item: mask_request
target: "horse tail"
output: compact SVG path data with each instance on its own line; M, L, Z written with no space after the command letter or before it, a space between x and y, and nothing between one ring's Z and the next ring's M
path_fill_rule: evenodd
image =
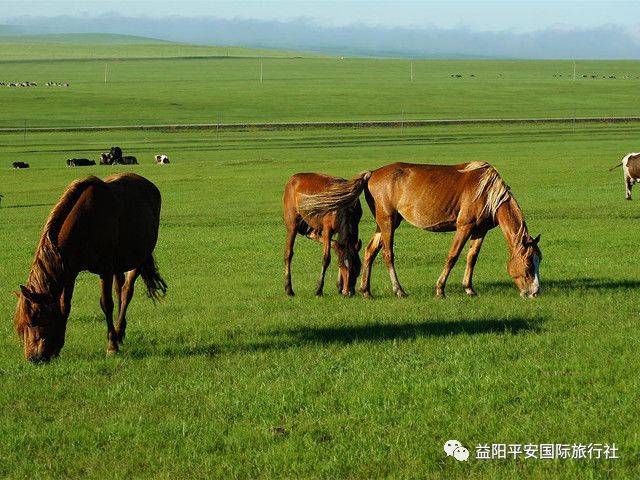
M147 288L147 294L154 302L162 298L166 295L167 285L163 278L160 275L153 255L150 255L146 261L139 267L140 274Z
M323 191L317 194L309 195L304 195L298 209L300 214L307 217L322 216L333 211L338 211L349 207L355 203L366 186L368 181L371 176L372 171L365 171L350 180L340 180L331 184Z
M623 162L620 162L620 163L610 168L609 167L609 172L610 172L619 167L623 165Z

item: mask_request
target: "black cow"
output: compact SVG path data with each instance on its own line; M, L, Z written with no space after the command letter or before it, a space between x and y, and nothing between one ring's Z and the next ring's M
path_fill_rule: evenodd
M84 166L91 166L96 165L96 161L83 158L75 158L67 160L67 166L71 167Z
M13 166L14 169L24 169L29 168L29 164L24 162L18 161L20 162L13 162L12 166Z
M138 163L137 158L134 156L123 156L116 160L114 158L113 164L128 165L137 165Z
M112 146L109 152L109 156L112 164L114 163L118 163L119 160L122 159L122 149L118 146Z

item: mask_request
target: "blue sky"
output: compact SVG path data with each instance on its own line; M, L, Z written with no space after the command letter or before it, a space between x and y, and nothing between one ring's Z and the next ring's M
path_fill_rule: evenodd
M105 13L117 13L127 16L149 16L153 17L177 15L192 17L245 18L268 20L289 20L304 17L325 26L342 26L356 23L374 26L397 27L430 27L451 28L468 27L474 30L511 31L524 32L554 27L588 28L609 24L620 25L640 32L640 1L544 1L516 0L499 2L493 1L386 1L266 1L260 2L230 1L168 1L164 0L106 1L85 0L81 1L8 1L0 0L0 21L23 16L89 15L93 16Z

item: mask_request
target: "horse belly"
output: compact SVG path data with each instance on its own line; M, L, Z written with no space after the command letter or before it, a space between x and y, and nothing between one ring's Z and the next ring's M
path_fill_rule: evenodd
M427 215L419 215L411 214L408 216L401 213L404 219L415 227L426 230L436 232L447 232L456 230L456 218L448 219L444 219Z
M441 232L454 231L456 228L456 220L457 216L456 212L451 212L435 207L429 207L421 203L417 203L411 206L406 206L397 210L404 220L418 228L430 231Z

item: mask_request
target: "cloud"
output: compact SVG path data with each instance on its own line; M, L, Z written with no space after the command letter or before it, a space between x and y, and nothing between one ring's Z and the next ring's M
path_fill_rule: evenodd
M106 14L93 17L17 17L5 23L20 25L26 33L110 33L140 35L180 42L314 51L337 54L429 58L511 58L556 59L568 58L585 59L640 59L640 27L632 28L611 25L589 28L583 28L567 25L559 25L533 32L519 33L508 31L477 31L466 27L444 28L433 26L417 28L401 27L389 28L355 24L337 27L323 26L304 18L284 22L241 18L228 19L212 18L191 18L175 16L159 18L129 17L116 14Z

